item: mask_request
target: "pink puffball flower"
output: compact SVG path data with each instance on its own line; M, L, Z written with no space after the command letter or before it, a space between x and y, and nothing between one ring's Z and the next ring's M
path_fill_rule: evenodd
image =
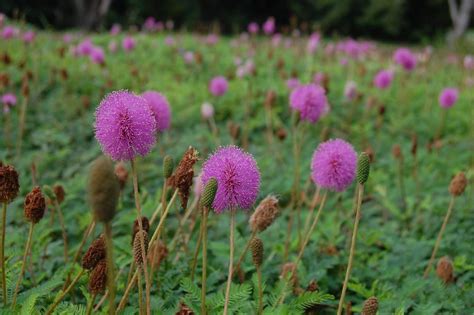
M105 54L102 48L98 47L93 47L93 48L90 54L89 55L90 59L93 63L101 65L105 64Z
M132 51L135 48L136 44L136 43L133 37L129 36L127 36L123 39L122 44L122 46L125 51L128 52Z
M157 132L163 132L170 128L171 120L171 111L169 103L165 96L155 91L146 91L140 95L147 101L150 108L153 113L156 122Z
M350 101L354 100L357 96L357 84L353 81L347 81L344 88L344 95L347 100Z
M207 120L213 117L214 115L214 108L212 104L206 102L201 105L201 115L203 119Z
M171 36L167 36L165 39L165 45L170 46L171 46L175 45L175 41L173 37Z
M313 54L317 49L319 45L320 39L320 34L318 33L313 33L308 40L307 47L306 46L307 51L309 54Z
M393 79L393 72L389 70L380 70L376 75L374 78L373 82L376 87L380 89L385 89L389 87Z
M6 114L7 113L10 111L10 107L15 106L17 102L17 100L16 96L12 93L6 93L1 97L1 101L3 104L3 110Z
M3 39L11 39L16 36L16 35L18 32L18 30L12 26L5 26L3 29L1 34Z
M219 40L219 36L216 34L209 34L208 36L207 34L206 40L206 44L211 45L215 45L218 41Z
M28 44L33 42L35 39L36 35L32 30L25 32L22 37L22 39L24 42Z
M108 48L109 52L113 53L117 52L118 48L118 45L116 41L114 40L110 42L109 41Z
M451 107L455 104L458 99L459 95L459 93L458 89L454 88L446 88L441 91L441 92L438 100L441 107L447 109Z
M80 56L89 56L92 51L94 47L91 40L87 38L88 39L84 39L81 43L79 43L76 49L77 54Z
M353 181L356 175L357 155L352 145L345 141L340 139L332 139L320 144L315 151L312 158L311 167L311 177L315 184L322 188L339 192L344 191Z
M262 29L263 27L263 30L266 35L270 35L274 33L275 31L275 21L274 17L269 17L264 23Z
M416 57L409 49L405 48L400 48L395 51L393 58L395 62L396 63L400 65L407 71L411 71L416 67L416 63L417 63Z
M194 53L190 51L186 51L183 56L184 60L186 64L191 64L193 63L195 58L194 57Z
M95 136L99 143L103 152L114 160L132 160L138 155L145 156L150 152L155 143L156 122L152 112L148 104L145 99L130 92L121 90L113 92L109 94L102 100L95 113Z
M71 34L67 33L63 35L62 39L64 43L68 44L73 40L73 36Z
M221 96L225 94L227 92L228 88L228 83L225 77L223 76L216 76L210 81L209 86L209 91L215 96Z
M279 46L282 40L282 35L278 33L277 33L272 36L272 40L271 41L273 46L275 47Z
M154 17L148 17L145 21L143 25L143 29L146 31L152 32L153 31L156 29L156 21Z
M314 84L309 84L300 86L293 90L290 96L290 107L294 110L300 112L300 119L308 121L311 123L315 123L329 110L329 106L325 91L322 87Z
M251 34L255 34L259 32L259 25L255 22L251 22L250 24L249 22L248 29L247 27L249 33Z
M110 30L110 34L113 35L118 35L121 31L121 25L119 24L113 24Z
M235 146L231 146L221 147L210 156L204 164L201 179L204 187L211 178L216 178L218 185L217 193L214 200L213 207L216 213L221 213L225 210L240 208L241 209L247 209L251 207L255 201L258 195L260 187L260 173L255 160L252 155Z
M301 84L298 78L291 78L286 81L287 88L290 90L293 90L301 85Z
M474 56L470 55L466 55L464 58L463 62L464 64L464 68L467 70L473 70L474 68Z

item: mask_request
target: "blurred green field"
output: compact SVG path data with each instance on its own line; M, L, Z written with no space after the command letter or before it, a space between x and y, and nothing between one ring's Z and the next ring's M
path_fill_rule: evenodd
M100 101L110 91L125 89L138 93L148 90L158 90L168 98L172 111L171 129L160 136L152 154L138 160L138 173L144 214L150 217L159 202L163 185L162 158L169 153L177 162L190 144L199 151L201 159L195 175L208 155L220 144L244 145L245 133L248 129L248 151L253 154L261 171L262 181L258 201L271 193L279 196L282 214L270 228L261 234L265 249L263 270L265 314L294 314L308 312L313 300L304 305L302 295L290 293L282 306L271 309L281 287L280 273L283 265L288 217L296 211L289 209L295 164L293 156L292 121L286 80L294 76L304 83L312 82L314 73L323 72L329 76L328 97L331 111L317 124L305 124L301 157L301 198L306 198L301 209L301 221L294 220L288 261L295 259L300 233L315 186L309 180L311 156L318 144L329 138L341 138L350 142L358 152L372 149L374 158L363 204L354 265L346 301L352 301L352 312L359 313L364 299L374 295L379 299L379 314L474 314L474 196L472 186L474 175L474 89L465 82L474 77L474 72L462 66L463 55L448 52L444 47L435 47L429 56L422 47L411 47L420 56L416 70L408 73L393 65L392 54L396 47L380 44L360 60L351 59L342 53L325 54L324 48L331 41L324 39L315 54L306 53L307 37L287 37L275 48L269 38L220 37L216 45L206 44L204 36L188 33L133 34L137 44L133 51L125 53L120 46L123 35L95 34L76 34L72 44L64 44L61 33L39 32L34 43L27 45L19 40L1 40L0 74L9 76L9 84L0 86L0 93L12 92L18 96L18 104L2 116L0 160L15 166L20 174L20 196L9 206L6 232L7 282L11 294L18 276L28 229L22 212L24 196L32 189L32 166L36 171L40 186L61 184L67 193L62 207L69 243L69 256L73 256L92 217L86 198L87 176L90 162L102 153L94 135L94 112ZM316 314L335 314L346 267L353 219L354 184L344 193L329 193L327 204L298 269L299 286L304 290L313 279L321 291L335 297L322 302ZM57 220L51 223L49 210L36 228L31 255L33 265L27 270L15 313L8 307L1 310L2 314L20 313L41 314L51 304L71 266L64 263L61 228ZM152 314L176 314L181 301L199 313L199 281L192 283L188 278L198 231L195 227L187 248L171 248L153 281ZM208 225L208 300L217 304L210 313L222 313L218 294L223 294L227 274L229 215L210 214ZM455 282L445 285L433 272L424 280L423 273L450 200L448 187L452 177L463 170L469 181L465 194L456 199L453 214L445 232L437 258L447 255L454 261ZM132 183L129 179L113 224L116 265L122 274L116 283L119 298L123 293L132 253L130 244L132 223L135 218ZM254 267L248 254L243 265L244 283L234 280L235 300L231 305L232 314L254 314L256 305ZM57 308L56 314L82 314L89 297L86 276ZM70 49L86 36L106 51L105 66L94 64L86 57L75 57ZM458 87L460 94L458 102L449 110L442 138L434 142L444 111L438 104L438 94L446 86ZM19 135L22 76L31 72L24 137L20 155L16 156ZM236 255L242 251L250 234L248 219L251 212L240 211L237 218ZM166 223L163 239L165 243L172 241L183 211L177 202ZM395 77L390 89L378 90L371 84L376 71L394 68ZM203 102L213 103L219 136L217 141L199 112ZM225 75L229 81L229 91L222 97L213 97L208 90L208 82L216 75ZM265 99L269 90L276 91L276 99L271 109L273 144L268 141ZM236 57L255 62L255 72L240 79L236 75ZM405 206L399 186L399 162L392 154L393 145L400 145L403 156L402 174L406 193ZM344 99L344 86L349 79L355 81L361 95L356 101ZM133 290L125 314L137 314L137 291ZM228 124L238 124L241 132L237 138L231 136ZM198 58L188 65L182 56L191 50ZM116 54L106 50L112 40L119 45ZM414 136L418 139L416 156L411 153ZM166 36L172 36L175 42L173 46L165 45ZM106 303L97 313L108 311ZM287 48L284 43L289 38L292 42Z

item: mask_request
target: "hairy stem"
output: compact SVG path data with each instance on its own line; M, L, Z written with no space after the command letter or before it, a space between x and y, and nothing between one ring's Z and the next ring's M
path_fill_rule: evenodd
M115 270L113 256L112 230L110 221L104 224L106 242L107 276L107 284L109 295L109 314L111 315L115 314Z
M202 213L202 223L201 221L202 226L202 267L201 290L201 314L206 315L207 312L206 307L206 292L207 270L207 224L208 208L203 206Z
M255 237L257 233L257 230L253 230L251 235L245 247L243 252L242 252L236 265L234 268L234 273L238 271L243 260L244 259L247 252L250 247L250 245L252 241Z
M27 262L28 253L29 253L31 246L34 227L35 224L32 222L30 225L27 242L25 247L20 274L17 280L12 301L12 309L15 307L18 294L20 285L22 282L24 275Z
M226 288L225 299L224 310L223 315L227 315L228 311L228 307L230 298L230 291L232 280L233 270L234 248L234 240L235 218L235 209L231 209L230 231L229 244L230 242L229 264L229 268Z
M83 274L84 273L84 269L81 269L81 270L72 281L68 287L56 298L54 302L48 309L45 314L45 315L49 315L53 313L53 312L57 306L71 290Z

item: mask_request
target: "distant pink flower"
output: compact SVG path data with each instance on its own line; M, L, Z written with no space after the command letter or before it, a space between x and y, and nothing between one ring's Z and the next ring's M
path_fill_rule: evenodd
M71 34L67 33L63 35L63 42L67 44L69 43L73 40L73 36Z
M389 70L380 70L376 75L374 78L373 82L376 87L380 89L385 89L389 87L393 79L393 72Z
M266 35L270 35L274 33L275 29L275 20L273 17L269 17L264 23L262 29L263 27L263 30Z
M324 51L326 55L333 55L335 51L336 48L334 44L332 43L328 43L325 48Z
M165 45L170 46L171 46L175 45L175 41L173 37L171 36L167 36L165 39Z
M203 119L207 120L213 117L214 113L214 108L212 105L212 104L206 102L201 105L201 115Z
M357 84L353 81L348 81L345 86L344 89L344 95L346 99L350 101L354 100L357 96L358 95L357 90Z
M148 17L145 21L143 27L144 30L151 32L155 30L156 22L155 18L153 17Z
M1 101L3 104L3 110L6 114L7 113L10 111L10 107L15 106L17 102L17 100L16 96L12 93L6 93L1 96Z
M107 95L101 102L95 113L95 136L99 143L103 152L114 160L130 160L139 155L143 156L148 154L151 150L155 142L156 122L152 112L144 98L127 91L116 91Z
M209 91L215 96L221 96L225 94L227 92L228 88L228 83L225 77L221 76L217 76L212 79L209 84Z
M118 49L118 45L116 41L114 40L112 41L110 41L108 45L108 49L111 53L115 53Z
M251 22L248 26L248 31L250 34L254 34L258 33L259 29L259 25L255 22Z
M282 39L282 35L278 33L277 33L272 36L272 45L275 47L280 45Z
M468 70L473 70L474 68L474 56L470 55L466 55L464 58L464 68Z
M186 51L183 56L184 60L186 64L190 64L194 62L194 53L190 51Z
M110 34L113 35L118 35L121 31L121 25L119 24L113 24L110 30Z
M446 88L441 91L441 92L439 96L439 103L441 107L446 109L450 108L455 104L458 99L459 95L459 93L458 89L454 88Z
M169 103L165 96L155 91L145 91L141 96L147 101L149 106L153 113L153 115L156 121L157 132L163 132L170 128L171 120L171 111Z
M298 78L291 78L287 80L286 83L288 89L293 90L301 85L301 84Z
M123 39L122 44L122 46L125 51L128 52L132 51L135 48L136 44L136 43L133 37L129 36L127 36Z
M290 107L300 113L300 119L308 121L311 123L315 123L329 110L329 106L325 91L323 88L314 84L309 84L307 85L302 85L298 87L293 90L290 96Z
M321 143L314 152L311 164L311 177L315 184L324 189L340 192L345 190L353 181L356 175L357 155L352 145L345 141L340 139L333 139L328 141Z
M14 37L15 37L18 32L18 30L12 26L5 26L2 31L2 38L5 39L10 39Z
M215 212L221 213L225 210L229 210L238 208L243 209L248 209L253 205L258 195L260 187L260 173L255 160L252 155L235 146L229 146L225 147L221 147L211 155L203 165L201 181L204 187L211 178L217 179L218 186L213 205Z
M216 34L209 34L206 38L206 43L210 45L214 45L218 42L219 38L220 37Z
M93 47L93 48L90 54L89 55L90 59L93 63L103 65L105 62L105 55L103 49L99 47Z
M32 30L25 32L22 37L22 40L26 43L32 43L35 39L36 35Z
M80 56L89 56L92 51L94 47L91 40L87 38L80 43L78 45L76 49L77 54Z
M320 40L320 34L318 33L314 33L309 37L307 45L307 52L311 54L312 54L317 50Z
M405 48L400 48L395 51L393 58L395 62L403 67L406 71L410 71L414 69L416 66L417 61L415 56L409 49Z

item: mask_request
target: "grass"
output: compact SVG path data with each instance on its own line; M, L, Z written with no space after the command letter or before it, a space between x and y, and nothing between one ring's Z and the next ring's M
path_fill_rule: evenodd
M0 64L0 73L9 75L10 85L0 92L15 92L19 101L9 114L2 115L2 134L0 138L0 160L14 165L20 174L21 194L8 208L6 241L7 283L10 296L18 276L28 227L22 213L23 198L32 188L32 164L36 170L36 180L41 185L62 184L67 194L62 208L72 258L92 217L86 198L86 184L89 165L102 152L94 136L94 110L106 93L123 88L139 93L154 89L165 94L172 107L172 128L162 135L151 154L137 161L143 215L150 217L160 201L163 184L162 161L167 153L177 162L189 145L196 147L203 161L216 147L216 142L206 122L200 118L200 105L207 101L213 103L220 144L234 143L227 126L230 121L249 128L249 152L253 154L260 168L262 179L259 201L272 192L279 196L282 215L261 236L265 249L262 268L265 314L295 314L319 303L321 314L335 314L346 267L353 219L353 200L355 183L345 192L328 194L327 203L298 268L299 285L303 290L314 279L321 291L296 295L290 291L284 304L272 310L272 304L279 295L283 281L279 277L283 260L294 168L288 91L285 81L293 74L307 84L315 72L326 72L330 78L328 95L331 111L317 124L306 126L301 155L301 187L305 187L301 222L295 219L290 245L290 262L296 258L299 242L298 228L304 224L315 185L306 185L312 153L325 136L342 138L352 143L358 153L372 147L375 156L365 193L353 267L346 297L358 313L365 299L374 295L379 299L379 314L471 314L474 310L474 227L472 219L474 165L473 154L474 89L465 85L465 79L473 74L462 68L461 62L449 64L445 49L435 48L428 62L419 64L413 73L405 73L398 68L391 87L383 91L375 89L371 82L376 71L392 66L392 48L380 43L373 54L360 61L350 60L347 66L341 66L341 54L325 55L321 47L313 57L305 53L305 39L294 38L291 48L272 48L268 39L256 38L235 45L236 38L222 37L216 45L206 45L198 35L187 33L168 34L177 40L176 46L166 47L164 34L134 34L138 46L130 53L106 53L105 67L91 63L86 57L76 58L69 52L71 45L64 44L59 33L41 32L30 47L18 40L2 41L0 52L11 57L11 64ZM79 266L64 265L62 232L58 220L50 224L50 211L36 226L31 253L32 265L27 268L15 309L17 313L42 314L54 300L71 268L78 274ZM175 314L181 302L200 313L200 281L189 281L190 265L198 234L195 227L187 249L175 260L179 247L169 253L152 281L151 306L154 313ZM208 220L208 264L207 301L209 313L221 313L227 273L229 215L210 214ZM118 299L125 289L128 265L132 260L131 229L135 215L132 182L126 183L117 216L112 221L115 263L120 276L116 282ZM465 194L458 197L437 256L449 255L453 259L456 281L445 286L434 272L425 280L423 274L450 199L448 188L452 175L464 170L470 182ZM257 280L248 253L242 265L245 282L234 281L231 290L230 313L251 314L257 309ZM442 111L437 102L438 94L445 86L457 86L461 91L459 100L449 112L440 148L427 149L440 124ZM83 277L56 310L57 314L83 314L91 296L87 291L87 277ZM15 158L15 146L18 142L21 77L29 70L32 74L21 155ZM277 92L271 120L275 130L285 128L287 136L283 141L274 136L273 148L267 142L264 102L268 90ZM248 219L251 212L238 211L236 216L235 255L239 256L251 234ZM235 57L245 58L254 44L256 74L240 79L235 77ZM166 243L172 239L184 212L176 202L167 220L161 239ZM209 80L216 75L227 75L230 84L228 93L219 98L212 97L207 88ZM391 153L394 144L400 144L404 158L403 176L406 194L406 207L400 195L398 163ZM354 102L347 102L342 95L347 80L355 80L362 97ZM91 34L92 42L105 48L112 39L119 44L124 35ZM135 288L131 292L126 312L131 314L138 311L138 292ZM181 55L189 50L202 56L202 63L186 64ZM413 134L419 139L416 161L410 152ZM385 107L385 115L379 117L379 106L366 106L371 98ZM3 133L6 118L11 127L9 137ZM63 46L66 52L63 58L58 52ZM107 313L106 301L99 312ZM59 73L66 70L67 81ZM245 108L250 109L247 120ZM417 178L412 175L416 166Z

